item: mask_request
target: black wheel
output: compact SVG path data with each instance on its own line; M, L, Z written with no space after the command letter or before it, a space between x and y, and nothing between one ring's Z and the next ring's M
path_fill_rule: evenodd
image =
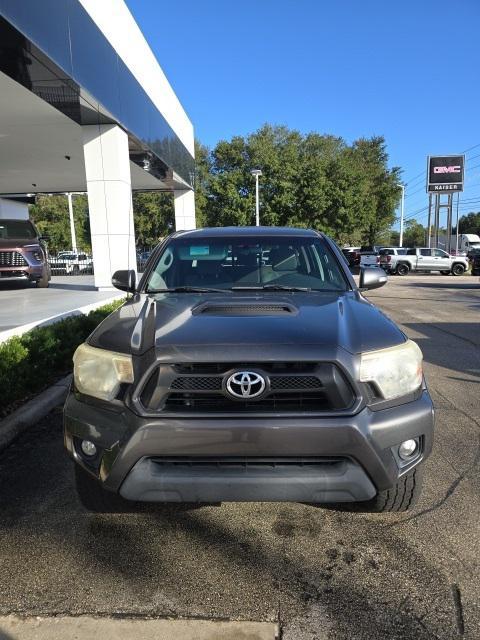
M446 270L442 270L440 273L443 275L447 276L451 274L451 272Z
M46 268L40 280L37 281L37 288L48 288L49 286L49 278L48 271Z
M460 276L464 274L465 270L466 270L464 265L460 263L455 263L452 267L452 274L456 276Z
M397 265L396 272L398 275L403 276L407 275L409 273L410 269L409 265L404 263L401 263Z
M99 513L124 513L132 510L132 504L119 496L104 489L99 481L92 476L77 464L75 464L75 483L78 496L82 506L90 512Z
M423 465L418 465L399 479L395 485L390 489L380 492L371 500L352 505L352 510L357 511L371 513L396 512L401 512L406 511L414 507L421 493L423 478Z

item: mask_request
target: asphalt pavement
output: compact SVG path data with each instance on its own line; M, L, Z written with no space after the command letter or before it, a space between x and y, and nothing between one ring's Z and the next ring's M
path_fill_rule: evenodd
M53 412L0 455L0 615L57 616L99 615L126 618L153 617L280 622L284 640L436 639L480 638L480 470L480 282L478 277L409 276L391 278L386 286L368 294L424 351L427 380L436 406L436 436L433 454L427 463L424 493L416 510L403 514L359 514L292 503L230 504L187 509L179 506L145 508L141 513L102 516L87 514L75 499L72 464L63 453L60 410Z

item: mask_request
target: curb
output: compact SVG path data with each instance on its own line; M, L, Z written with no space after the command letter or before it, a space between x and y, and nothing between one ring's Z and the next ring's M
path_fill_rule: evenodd
M68 393L72 377L70 374L27 402L22 406L4 419L0 421L0 451L4 449L9 445L24 431L46 416L52 409L65 401Z

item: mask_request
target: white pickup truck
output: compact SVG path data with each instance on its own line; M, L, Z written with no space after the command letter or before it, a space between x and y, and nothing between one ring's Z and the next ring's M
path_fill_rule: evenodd
M407 250L406 255L380 255L380 266L388 272L400 275L406 275L410 272L429 271L439 271L444 275L448 275L452 274L458 276L463 274L468 268L469 264L466 258L458 256L452 256L440 249L430 248L415 248Z

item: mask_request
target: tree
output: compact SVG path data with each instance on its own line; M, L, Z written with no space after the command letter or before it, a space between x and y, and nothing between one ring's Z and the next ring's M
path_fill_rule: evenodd
M149 248L153 247L174 228L174 206L173 193L169 192L135 192L133 195L133 209L136 243L139 248Z
M408 247L412 247L425 246L426 240L426 230L424 226L416 221L412 219L405 222L404 236L403 241L403 246Z
M480 212L476 213L472 212L462 216L459 221L459 233L464 234L475 234L480 235Z
M393 222L395 208L400 196L399 169L388 169L384 138L361 139L349 146L341 138L315 133L304 135L283 126L264 125L261 129L246 137L236 135L229 141L221 140L206 158L204 147L199 155L202 163L202 193L200 197L202 222L211 226L254 224L255 201L254 180L250 171L258 166L264 172L260 180L260 216L262 224L273 225L309 227L327 232L340 242L357 244L385 233Z
M53 254L61 250L67 250L72 248L68 205L68 201L66 195L38 195L35 204L29 207L29 215L41 233L49 238L48 243L49 249ZM88 204L86 195L75 195L72 199L77 248L87 251L91 251L91 245L88 212Z

